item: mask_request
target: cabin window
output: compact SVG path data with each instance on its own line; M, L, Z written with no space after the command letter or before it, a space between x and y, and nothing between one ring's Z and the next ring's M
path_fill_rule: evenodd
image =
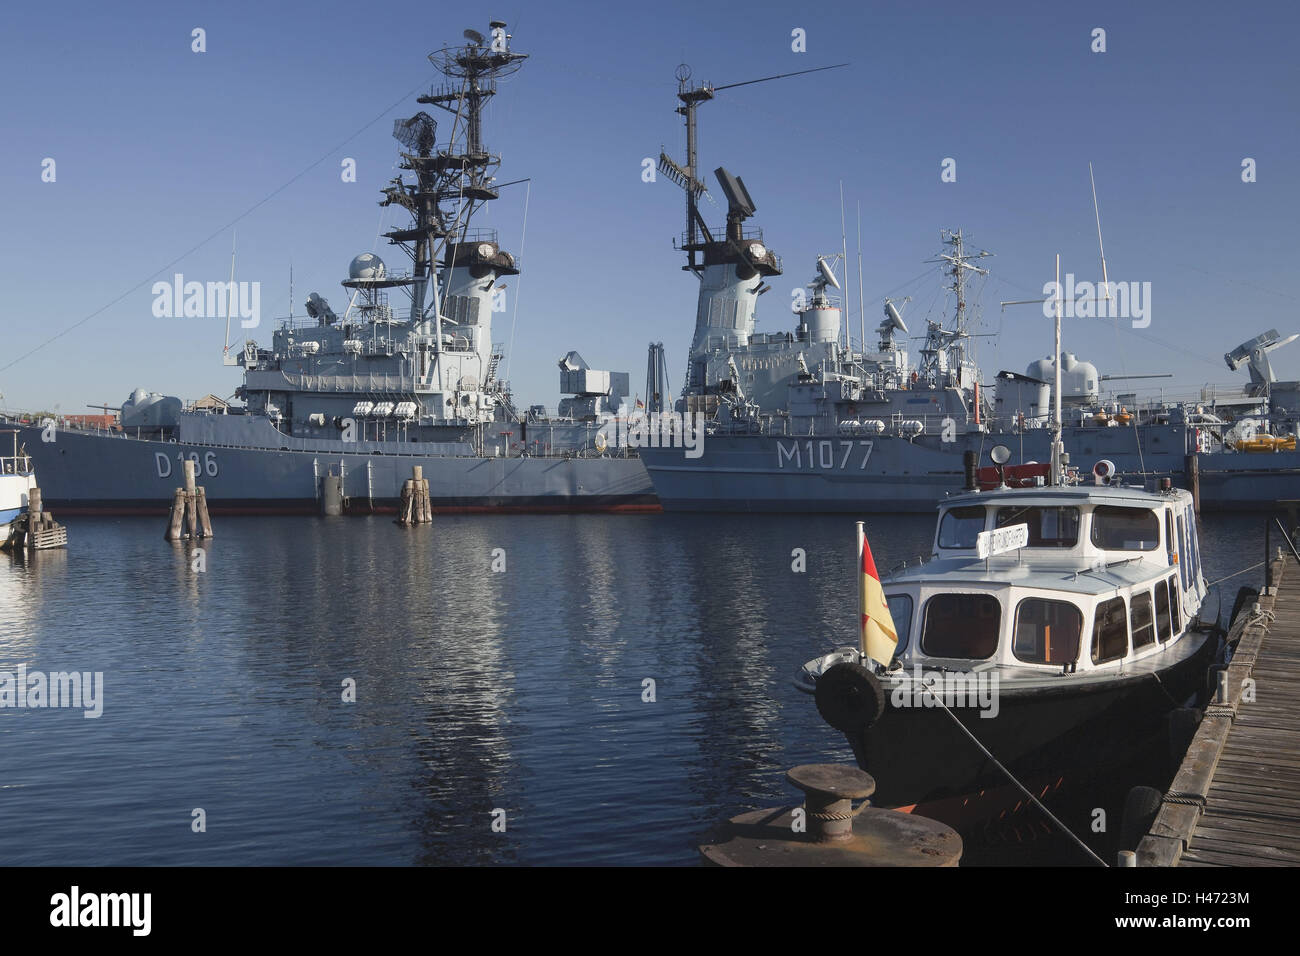
M1165 533L1168 562L1170 566L1175 566L1177 559L1177 547L1174 535L1175 523L1172 509L1165 509Z
M997 509L995 526L999 528L1024 523L1028 525L1029 547L1052 547L1069 548L1078 543L1079 509L1074 507L1005 507Z
M999 637L1001 605L996 598L987 594L941 594L933 597L926 603L921 646L922 652L931 657L971 659L987 659L996 652Z
M1075 605L1062 601L1030 598L1021 601L1017 609L1013 653L1020 661L1036 664L1060 664L1077 661L1083 622L1082 612Z
M985 519L985 510L982 506L951 508L944 515L939 528L939 547L944 548L954 548L971 549L975 548L978 534L984 531Z
M911 619L913 607L912 598L906 594L886 595L886 602L897 633L898 642L895 656L901 655L906 649L910 632Z
M1132 636L1132 643L1135 650L1154 643L1156 639L1156 633L1154 619L1152 597L1150 592L1133 593L1130 611L1130 624Z
M1172 576L1167 579L1173 635L1177 635L1182 629L1180 609L1180 603L1177 576Z
M1160 641L1167 641L1172 637L1170 596L1166 581L1160 581L1155 588L1155 612L1158 635Z
M1123 598L1117 598L1098 604L1095 614L1091 658L1094 665L1121 658L1127 653L1128 647L1127 614Z
M1157 548L1160 540L1158 519L1155 513L1147 509L1104 505L1095 508L1093 512L1091 539L1095 546L1104 550L1137 550L1148 551Z

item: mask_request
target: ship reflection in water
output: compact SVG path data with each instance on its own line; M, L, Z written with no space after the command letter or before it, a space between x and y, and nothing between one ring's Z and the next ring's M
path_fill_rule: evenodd
M698 839L711 824L744 810L790 803L784 770L799 763L852 760L848 747L787 680L792 669L814 653L855 639L854 526L843 517L641 516L440 517L433 525L401 530L386 518L224 518L205 552L206 571L195 571L193 547L166 544L159 520L76 518L69 552L0 561L0 669L103 671L103 716L87 721L79 710L0 710L1 859L11 864L694 864ZM1263 521L1208 515L1201 526L1206 577L1212 581L1258 559ZM871 541L882 571L929 550L930 517L871 518ZM992 858L1077 863L1078 850L1044 838L1014 849L1002 838ZM1226 610L1245 575L1224 585ZM203 809L207 832L192 831L197 808ZM342 702L348 680L355 681L356 703Z

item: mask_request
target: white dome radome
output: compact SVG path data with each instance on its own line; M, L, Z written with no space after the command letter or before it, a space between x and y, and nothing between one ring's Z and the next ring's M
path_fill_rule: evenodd
M382 279L386 273L386 267L380 258L372 253L363 253L356 256L351 262L349 268L349 279Z

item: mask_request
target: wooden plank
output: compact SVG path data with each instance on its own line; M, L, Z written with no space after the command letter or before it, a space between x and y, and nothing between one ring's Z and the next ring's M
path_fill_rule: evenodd
M1208 801L1187 836L1186 847L1174 865L1200 866L1227 865L1300 865L1300 708L1293 703L1300 697L1300 576L1289 559L1275 563L1272 568L1277 594L1261 596L1260 606L1273 609L1274 617L1267 633L1258 625L1242 631L1232 665L1228 668L1230 702L1235 705L1235 718L1216 720L1223 732L1194 741L1175 780L1174 789L1204 793ZM1247 676L1255 682L1255 702L1240 702L1242 683ZM1179 782L1206 788L1190 789ZM1177 823L1187 826L1185 814Z

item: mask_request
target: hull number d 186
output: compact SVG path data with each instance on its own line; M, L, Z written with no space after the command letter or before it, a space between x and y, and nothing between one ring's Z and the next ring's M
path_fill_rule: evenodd
M195 463L195 469L196 477L203 476L214 477L218 475L219 468L215 453L211 451L205 452L200 460L200 455L198 451L189 453L179 452L175 457L178 462L182 463L188 458ZM164 479L170 477L173 472L171 461L168 455L163 452L155 452L155 463L158 477ZM177 474L182 473L183 467L176 469Z
M794 442L777 441L777 468L784 468L789 464L795 468L826 470L865 470L873 448L873 442L868 440L810 440Z

